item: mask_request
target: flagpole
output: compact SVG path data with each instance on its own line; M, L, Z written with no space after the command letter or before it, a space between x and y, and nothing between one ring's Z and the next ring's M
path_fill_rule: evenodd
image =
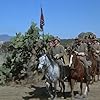
M43 36L43 43L44 41L44 28L42 32Z

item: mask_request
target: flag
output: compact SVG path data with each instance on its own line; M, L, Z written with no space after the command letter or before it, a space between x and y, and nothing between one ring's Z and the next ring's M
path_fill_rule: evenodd
M43 32L44 20L43 11L41 7L41 11L40 22L40 27Z

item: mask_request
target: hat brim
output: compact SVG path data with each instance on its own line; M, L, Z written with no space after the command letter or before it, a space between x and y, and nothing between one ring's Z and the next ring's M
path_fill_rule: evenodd
M60 39L55 38L54 40L56 40L60 42Z

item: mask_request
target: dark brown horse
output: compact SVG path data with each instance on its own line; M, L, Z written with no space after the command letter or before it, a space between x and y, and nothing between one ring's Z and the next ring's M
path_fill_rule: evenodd
M92 77L92 82L91 83L95 82L95 78L97 71L97 63L95 53L96 52L92 49L90 49L88 53L89 57L90 61L91 59L92 64L90 68L90 74Z
M71 68L72 66L72 68L70 72L70 77L69 78L71 91L72 98L74 95L74 86L76 81L79 82L80 82L80 91L81 89L80 95L84 94L83 93L83 83L85 82L86 83L86 87L85 90L84 95L87 95L89 90L89 83L86 79L85 71L83 63L82 63L76 53L73 51L71 56L72 60Z
M97 76L97 80L100 81L100 61L97 61L97 74L96 72Z

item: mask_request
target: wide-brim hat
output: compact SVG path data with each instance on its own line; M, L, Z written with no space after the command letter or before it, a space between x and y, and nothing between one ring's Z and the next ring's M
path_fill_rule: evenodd
M77 36L75 39L76 40L78 40Z
M83 40L80 38L77 40L80 42Z
M56 37L55 36L54 40L58 40L60 42L61 41L60 38Z
M52 37L48 39L48 42L54 41L54 37Z
M96 39L91 39L94 41L98 41L98 39L94 38Z
M83 40L80 38L75 38L75 41L80 42Z

